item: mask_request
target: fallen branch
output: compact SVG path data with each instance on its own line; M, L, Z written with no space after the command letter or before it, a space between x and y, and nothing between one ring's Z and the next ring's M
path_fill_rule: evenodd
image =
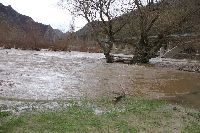
M122 89L122 93L115 93L118 95L114 96L114 100L112 100L116 103L115 104L123 98L125 98L125 94L126 96L125 91L126 90L122 87L121 83L120 85Z

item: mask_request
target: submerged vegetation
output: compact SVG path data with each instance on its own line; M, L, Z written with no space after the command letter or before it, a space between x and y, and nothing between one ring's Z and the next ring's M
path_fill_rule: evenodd
M194 133L200 131L200 114L198 111L186 109L178 106L173 106L164 101L154 101L142 99L136 99L129 97L124 98L116 104L113 104L112 98L105 98L94 100L83 100L77 101L73 100L67 101L68 106L61 106L59 108L51 110L35 111L28 111L22 112L18 115L2 112L0 114L0 132L8 133L21 132L132 132L130 133L139 132L189 132ZM67 103L62 101L64 105Z

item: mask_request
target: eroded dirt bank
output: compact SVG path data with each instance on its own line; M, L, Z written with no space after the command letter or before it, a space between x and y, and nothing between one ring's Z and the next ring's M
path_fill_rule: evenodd
M171 67L156 67L152 65L131 65L116 63L106 65L103 54L75 52L61 52L39 51L26 51L11 49L13 50L0 50L0 104L10 100L19 101L29 101L62 100L79 97L90 97L95 98L104 95L111 95L115 92L121 92L123 87L127 95L131 95L137 97L144 96L150 98L166 98L175 103L180 103L199 109L200 107L200 73L191 73L177 70Z

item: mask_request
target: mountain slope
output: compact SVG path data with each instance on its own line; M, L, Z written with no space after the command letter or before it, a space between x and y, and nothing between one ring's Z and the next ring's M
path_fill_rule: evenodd
M50 25L46 25L39 23L35 22L32 18L21 14L16 11L9 5L10 6L4 6L1 2L0 4L0 46L13 47L13 46L18 47L24 49L32 49L43 48L47 48L54 44L58 37L54 31L54 30Z
M187 3L192 2L200 3L197 1L199 0L192 0L194 1L188 0L167 0L167 4L172 3L177 3L173 5L176 7L172 7L169 5L163 5L163 11L161 12L166 12L159 17L163 19L160 19L160 21L158 21L151 27L154 27L150 30L149 35L150 36L156 36L160 29L162 30L163 27L166 27L167 23L171 21L177 21L175 20L179 17L174 15L176 11L179 12L181 11L179 10L191 10ZM131 14L133 15L128 15L128 17L132 18L125 26L115 37L118 39L121 38L129 38L136 37L140 31L138 30L140 26L138 11L136 10L134 10ZM189 19L177 30L173 32L175 33L169 33L172 34L181 34L192 33L196 33L200 31L200 12L199 12L195 14L189 17ZM86 24L83 28L76 32L76 37L77 35L80 40L80 38L84 39L86 37L91 37L92 32L89 26L89 24ZM164 20L165 18L162 18L162 16L166 17L167 12L169 16L174 16L166 19L170 19L172 20ZM114 22L119 20L117 19L115 20L113 20L113 27L115 28L117 22ZM125 15L119 16L122 17L127 17L126 13ZM100 23L95 25L100 25L101 21L97 22L94 23ZM97 30L99 28L100 30L100 27L96 26ZM154 14L150 14L146 13L148 15L152 15Z

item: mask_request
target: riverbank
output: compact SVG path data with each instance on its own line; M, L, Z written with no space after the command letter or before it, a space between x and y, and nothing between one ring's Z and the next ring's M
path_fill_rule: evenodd
M122 99L116 104L113 103L112 98L104 98L93 100L95 99L90 100L84 99L76 101L70 100L71 101L60 102L60 107L56 109L51 109L39 111L33 106L32 110L28 110L24 111L18 115L14 115L7 113L0 113L0 132L8 133L25 132L53 132L57 133L62 132L107 132L111 133L113 132L117 133L124 132L128 132L147 133L152 132L156 133L163 132L186 132L195 133L200 130L200 112L195 110L191 109L184 108L177 105L171 105L164 101L154 101L142 99L135 99L131 97L127 97Z
M2 132L70 132L163 132L195 132L199 130L199 123L200 99L199 94L200 82L199 84L200 74L195 72L189 72L177 70L177 67L164 67L148 64L141 64L131 65L119 63L106 64L104 59L104 55L100 53L68 52L36 51L9 49L11 50L4 49L0 51L0 115L1 119L0 128ZM115 94L120 94L124 90L125 97L115 105L112 101ZM162 101L164 99L173 103L170 105Z
M150 64L153 64L157 66L166 67L173 67L177 69L178 70L190 72L195 72L200 73L200 62L199 60L183 59L178 59L164 58L156 57L158 58L153 58L149 60Z

